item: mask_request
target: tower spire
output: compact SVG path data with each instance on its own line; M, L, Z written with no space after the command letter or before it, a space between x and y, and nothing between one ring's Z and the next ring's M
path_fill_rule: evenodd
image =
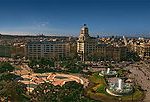
M81 28L80 35L82 36L89 37L89 33L88 28L86 24L84 24Z
M83 25L86 26L86 24Z

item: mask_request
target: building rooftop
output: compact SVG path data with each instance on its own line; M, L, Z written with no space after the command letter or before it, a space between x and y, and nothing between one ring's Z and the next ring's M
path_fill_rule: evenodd
M32 41L34 42L29 42L26 44L63 44L67 42L59 41Z

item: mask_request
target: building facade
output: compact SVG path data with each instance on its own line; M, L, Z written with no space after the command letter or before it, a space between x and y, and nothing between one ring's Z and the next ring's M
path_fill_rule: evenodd
M52 58L61 58L69 56L70 50L70 48L69 43L64 42L52 41L33 41L35 42L30 42L26 44L26 57L29 59L38 59L36 60L43 58L51 59Z
M145 59L150 59L150 42L146 42L142 41L141 42L139 41L135 41L133 42L134 41L130 42L128 46L129 50L134 52L138 54L140 57L140 58Z
M7 45L0 45L0 57L11 57L11 46Z
M96 48L97 43L96 40L89 36L89 31L87 26L86 25L85 23L84 25L81 29L79 37L77 41L77 52L79 56L80 56L82 61L86 60L87 59L87 55L94 52Z
M150 44L147 44L143 43L137 46L136 47L136 52L138 53L141 58L145 58L150 59Z
M119 47L113 46L109 44L99 44L99 42L97 41L98 40L89 36L89 31L87 26L86 25L85 23L83 27L81 27L81 29L80 34L78 39L77 42L77 52L80 57L82 61L89 60L89 59L91 60L95 58L98 60L98 59L101 60L115 60L119 61L123 59L124 59L124 58L126 54L126 47Z
M122 46L121 48L121 46L119 47L114 46L107 44L98 44L96 48L96 53L100 60L113 60L117 61L124 60L126 58L127 48Z

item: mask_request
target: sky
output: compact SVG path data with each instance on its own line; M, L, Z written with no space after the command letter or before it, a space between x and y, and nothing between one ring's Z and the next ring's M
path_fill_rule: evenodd
M136 35L145 36L150 36L150 0L0 0L0 33L5 34L27 34L25 35L30 34L37 35L35 34L56 35L67 35L78 36L81 28L83 24L87 24L89 28L90 34L91 36L102 35L119 35L138 36Z

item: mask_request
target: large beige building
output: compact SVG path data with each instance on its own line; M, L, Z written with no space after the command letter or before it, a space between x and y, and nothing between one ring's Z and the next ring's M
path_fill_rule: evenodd
M26 48L26 57L29 59L34 59L49 58L47 59L54 58L61 58L69 56L70 50L70 48L69 43L65 42L55 41L33 41L35 42L31 42L27 43Z
M90 58L90 60L95 58L101 60L115 60L119 61L125 58L126 52L126 47L117 47L107 44L99 44L97 40L97 39L90 37L89 34L88 28L85 23L83 27L81 27L81 29L80 34L78 39L77 42L77 52L80 57L82 61L89 60Z
M142 43L140 45L136 45L136 51L139 55L141 58L148 58L149 60L150 56L150 44L146 43L148 44Z
M145 44L141 46L142 48L141 47L142 51L142 57L150 59L150 44Z
M132 40L128 45L129 50L137 53L140 57L140 58L144 59L147 58L145 59L150 59L150 42L138 41L134 41Z
M97 58L98 56L100 60L115 60L116 61L125 60L127 51L127 48L123 46L121 46L119 47L106 44L98 44L96 48L96 51L95 51Z
M79 37L77 41L77 52L83 61L87 59L87 55L94 52L96 48L97 43L95 39L91 38L89 35L88 27L87 27L85 23L84 25L81 29Z

